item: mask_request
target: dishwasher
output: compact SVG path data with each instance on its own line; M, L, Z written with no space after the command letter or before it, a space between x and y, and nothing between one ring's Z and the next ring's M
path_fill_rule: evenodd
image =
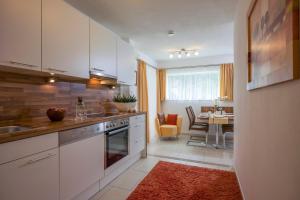
M104 127L104 123L100 123L94 125L63 131L59 133L59 137L60 165L60 199L63 200L71 199L75 197L88 188L99 181L104 175L104 152L105 146Z

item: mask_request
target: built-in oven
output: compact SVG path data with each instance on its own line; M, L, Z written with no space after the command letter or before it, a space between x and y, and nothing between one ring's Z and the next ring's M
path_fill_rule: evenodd
M129 120L130 119L126 118L124 119L120 119L108 122L105 123L106 148L105 157L105 168L112 166L112 165L128 155L129 151Z

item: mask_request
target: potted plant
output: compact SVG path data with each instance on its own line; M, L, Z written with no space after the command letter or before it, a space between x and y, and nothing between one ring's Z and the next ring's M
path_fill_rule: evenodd
M119 111L124 112L134 112L135 110L137 100L135 96L133 95L118 95L113 98L113 101Z

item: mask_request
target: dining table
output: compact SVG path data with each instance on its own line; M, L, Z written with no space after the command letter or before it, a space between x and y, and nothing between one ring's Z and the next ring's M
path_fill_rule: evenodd
M208 124L216 126L216 133L215 144L213 144L214 147L218 149L223 147L219 145L219 137L222 133L221 132L221 126L224 125L228 124L233 124L234 122L234 114L232 113L213 113L207 112L209 113L200 113L200 114L197 118L202 121L205 120L207 121L208 119Z

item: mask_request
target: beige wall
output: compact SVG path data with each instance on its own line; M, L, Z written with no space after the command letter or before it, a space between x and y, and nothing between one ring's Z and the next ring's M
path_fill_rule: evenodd
M247 12L251 0L240 0L237 10L237 14L235 20L235 100L236 122L235 133L236 131L234 152L235 158L235 168L246 200L300 200L300 80L285 83L256 90L250 92L246 90L247 74Z

